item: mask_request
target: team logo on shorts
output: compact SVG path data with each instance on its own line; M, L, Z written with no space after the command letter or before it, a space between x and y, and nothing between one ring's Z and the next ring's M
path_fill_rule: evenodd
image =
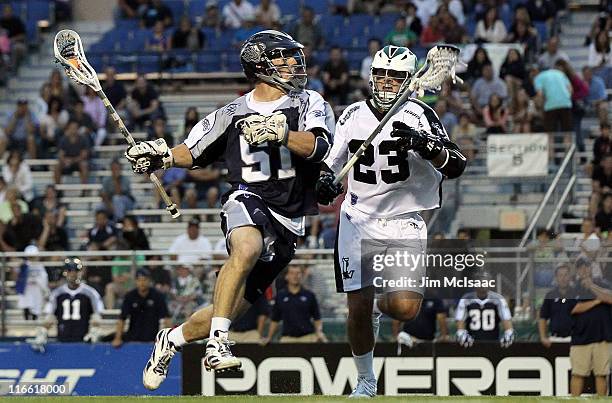
M352 279L354 272L354 270L348 270L349 264L349 258L347 257L343 257L342 260L342 275L344 280Z

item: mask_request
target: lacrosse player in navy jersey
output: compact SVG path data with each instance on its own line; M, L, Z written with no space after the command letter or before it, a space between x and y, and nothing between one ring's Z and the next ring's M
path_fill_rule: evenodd
M409 252L416 255L425 253L427 237L426 225L418 212L441 207L440 185L443 179L461 176L467 161L455 144L451 142L439 118L429 106L414 98L409 98L383 128L348 174L348 190L341 207L335 258L337 291L346 293L349 313L347 323L348 337L358 371L358 378L351 397L375 397L378 384L373 369L373 351L381 312L401 321L412 320L419 311L424 289L411 287L383 287L382 297L375 299L376 281L372 267L362 267L362 240L397 240L408 243L415 249ZM335 176L375 129L400 96L407 91L411 76L416 72L417 57L406 47L386 46L375 54L370 72L371 98L349 105L339 119L334 136L334 143L329 155L324 161L329 171L322 174L317 184L318 199L321 204L328 204L343 191L342 186L333 184ZM425 267L421 265L405 275L420 283Z
M157 389L166 376L171 357L186 343L208 338L204 363L206 369L218 372L240 369L241 363L231 352L228 331L233 320L241 316L262 294L293 257L298 236L304 235L305 216L317 214L317 202L314 190L321 162L330 150L335 121L331 109L318 93L304 89L307 78L302 45L285 33L268 30L254 34L243 45L240 56L245 75L254 82L254 90L210 114L193 128L184 143L170 149L163 139L138 143L127 150L126 155L136 173L149 173L161 168L178 167L188 168L203 167L224 156L228 169L228 180L233 187L223 197L222 224L229 256L217 278L212 305L198 311L185 323L174 329L163 329L158 333L155 346L143 373L143 383L149 390Z

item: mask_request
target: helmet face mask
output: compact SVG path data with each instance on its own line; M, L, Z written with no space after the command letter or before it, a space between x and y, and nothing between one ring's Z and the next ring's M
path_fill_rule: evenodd
M240 59L245 74L249 79L261 81L287 92L296 91L302 91L305 87L307 81L305 57L303 51L303 46L289 35L279 31L268 30L256 33L245 42L241 50Z
M410 79L415 72L417 64L417 58L408 48L389 45L378 51L373 58L370 74L369 84L372 95L372 99L377 108L383 111L389 110L394 103L407 89Z
M69 284L78 284L81 282L83 271L83 266L81 260L77 258L69 258L64 260L64 269L63 274Z

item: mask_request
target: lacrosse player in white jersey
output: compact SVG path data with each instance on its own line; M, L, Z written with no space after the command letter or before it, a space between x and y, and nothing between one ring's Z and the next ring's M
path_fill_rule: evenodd
M383 240L390 252L389 241L405 241L411 253L424 255L427 241L426 225L418 212L441 207L441 183L444 178L455 178L461 175L467 162L456 145L451 142L436 113L425 104L414 98L409 99L388 122L348 173L348 190L342 204L335 255L335 266L337 291L346 293L349 312L347 328L349 340L358 371L358 378L351 397L372 397L376 395L377 381L373 369L373 351L381 312L401 321L406 321L415 317L419 311L424 289L417 287L385 287L380 280L400 274L414 278L419 283L424 271L424 263L407 271L377 271L371 267L362 267L362 254L372 253L361 249L364 240ZM386 46L375 54L370 74L369 84L372 95L368 100L355 103L346 108L336 125L334 143L329 155L324 161L330 172L323 172L317 183L318 199L321 204L328 204L343 191L342 186L333 184L335 176L375 129L396 100L407 90L410 79L417 67L417 57L406 47Z

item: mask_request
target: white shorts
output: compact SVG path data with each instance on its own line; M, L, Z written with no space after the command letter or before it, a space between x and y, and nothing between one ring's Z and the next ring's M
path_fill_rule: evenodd
M427 241L427 231L425 222L418 213L412 213L393 218L372 218L343 202L341 210L335 253L335 269L336 287L338 292L349 292L372 286L376 287L377 292L412 291L423 295L423 288L417 286L425 274L425 257ZM422 261L405 258L411 256L422 255Z

